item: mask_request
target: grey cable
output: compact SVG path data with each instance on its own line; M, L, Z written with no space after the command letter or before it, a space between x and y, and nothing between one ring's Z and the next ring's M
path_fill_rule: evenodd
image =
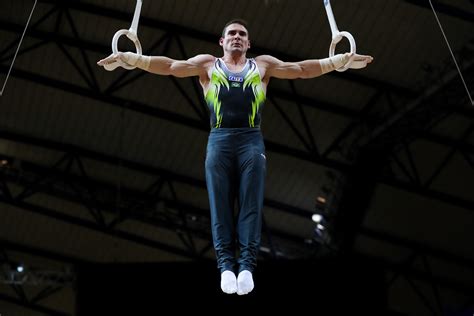
M34 4L31 11L22 35L19 43L15 53L11 64L4 83L1 91L0 92L0 96L2 96L8 80L16 58L18 53L25 34L30 21L36 6L37 2L37 0L35 0Z
M474 106L474 102L471 96L468 88L466 84L463 76L450 45L448 40L445 34L441 24L439 20L435 10L432 4L431 0L429 0L430 5L434 14L443 36L445 40L452 57L458 72L460 76L467 93L470 101L472 106Z

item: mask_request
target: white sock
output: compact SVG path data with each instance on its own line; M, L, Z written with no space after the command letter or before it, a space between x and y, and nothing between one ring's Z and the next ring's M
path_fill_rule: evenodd
M239 273L237 280L237 294L240 295L244 295L249 293L253 290L254 286L253 278L251 272L247 270L244 270Z
M237 280L235 275L232 271L226 270L221 275L221 288L223 292L228 294L232 294L237 292Z

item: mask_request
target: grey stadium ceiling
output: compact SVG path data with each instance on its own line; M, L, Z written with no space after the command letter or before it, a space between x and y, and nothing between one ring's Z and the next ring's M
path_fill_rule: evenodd
M271 80L263 116L263 131L268 157L261 259L287 258L300 259L332 252L351 252L367 256L385 268L389 310L391 315L442 315L448 307L453 314L473 309L474 301L474 110L466 90L473 95L474 73L474 1L432 1L466 84L465 88L429 2L422 0L351 1L332 1L338 27L354 35L359 53L374 55L374 62L365 69L336 72L312 80ZM136 2L131 0L38 1L0 101L0 260L3 271L0 287L0 314L5 315L73 315L75 302L73 265L82 262L157 262L214 257L210 236L207 194L203 175L206 142L209 129L207 110L196 78L181 79L152 75L139 70L106 72L95 63L111 52L110 42L117 29L129 28ZM287 61L327 57L331 34L322 1L295 0L237 1L187 0L143 1L138 33L145 54L185 59L200 53L222 54L218 41L223 24L236 16L248 20L252 45L249 55L270 54ZM4 85L34 0L1 0L0 5L0 84ZM332 237L323 242L314 238L315 223L311 221L318 195L326 197ZM30 282L17 281L15 272L6 271L21 261L31 268ZM122 50L134 49L124 38L120 43ZM342 43L337 50L348 49Z

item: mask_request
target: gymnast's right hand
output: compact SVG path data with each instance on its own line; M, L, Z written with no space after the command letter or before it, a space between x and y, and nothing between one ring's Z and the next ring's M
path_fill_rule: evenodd
M131 52L127 52L123 53L119 52L115 54L114 53L96 63L100 66L103 66L106 70L111 71L115 69L120 66L126 65L128 66L137 67L144 70L148 70L151 61L151 57Z

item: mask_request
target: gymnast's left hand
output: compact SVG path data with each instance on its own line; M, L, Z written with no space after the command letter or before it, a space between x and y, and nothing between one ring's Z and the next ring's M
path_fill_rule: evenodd
M369 55L362 55L354 53L349 53L349 60L348 60L351 64L348 68L354 69L358 69L363 68L367 66L367 64L372 63L373 59L373 57Z

